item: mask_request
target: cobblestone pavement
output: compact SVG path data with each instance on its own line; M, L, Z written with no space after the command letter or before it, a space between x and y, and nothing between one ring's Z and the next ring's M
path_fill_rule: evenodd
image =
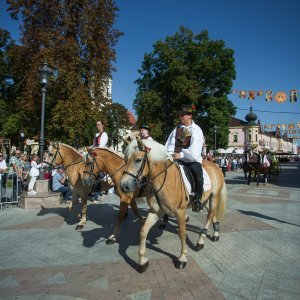
M25 210L14 207L4 208L0 215L0 299L7 299L245 299L300 299L300 223L299 219L300 207L300 162L282 164L281 174L277 181L257 186L254 182L247 186L241 172L232 172L227 174L226 179L228 186L228 206L224 221L220 225L220 239L217 243L205 239L205 248L199 252L194 251L194 245L197 240L200 226L204 225L206 214L189 211L190 220L187 226L188 262L186 269L179 270L174 267L173 261L180 251L180 242L177 235L176 221L172 218L164 232L156 226L149 233L147 251L150 263L148 270L144 274L137 273L139 230L140 226L131 211L121 228L118 243L107 247L105 241L111 233L118 211L118 198L114 195L107 195L101 204L88 206L89 221L82 231L75 231L77 219L69 213L65 205L57 209L37 210ZM140 208L143 215L147 215L147 204L142 204Z

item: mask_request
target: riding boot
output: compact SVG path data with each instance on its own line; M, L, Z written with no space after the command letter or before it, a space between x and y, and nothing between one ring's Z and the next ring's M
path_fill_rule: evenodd
M201 200L199 196L197 195L199 194L195 194L192 205L192 210L195 212L199 212L203 210L203 203L202 205Z

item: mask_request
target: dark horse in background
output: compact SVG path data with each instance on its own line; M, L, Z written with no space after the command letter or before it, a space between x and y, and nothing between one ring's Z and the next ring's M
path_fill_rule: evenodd
M246 181L247 179L247 184L250 185L251 179L253 176L253 179L256 178L256 182L258 187L260 180L260 176L263 175L264 180L264 184L266 184L268 180L266 175L269 175L269 179L270 179L272 166L272 160L268 157L263 157L267 154L261 154L248 151L244 153L244 162L242 166L245 176Z

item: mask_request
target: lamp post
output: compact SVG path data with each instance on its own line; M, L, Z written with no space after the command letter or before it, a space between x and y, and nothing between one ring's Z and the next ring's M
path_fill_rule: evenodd
M45 61L41 66L39 69L42 98L41 119L40 135L39 144L40 159L43 161L44 150L45 142L44 130L45 116L45 98L46 90L49 78L53 74L53 70L49 67L48 63ZM39 179L44 179L44 175L41 171Z
M22 132L20 133L21 143L21 151L24 152L24 136L25 136L24 132Z
M214 125L213 129L214 127L214 135L215 149L215 154L216 152L216 136L218 127L215 125Z

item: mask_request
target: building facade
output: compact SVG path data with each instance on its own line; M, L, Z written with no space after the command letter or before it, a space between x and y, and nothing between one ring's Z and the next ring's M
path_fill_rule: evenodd
M282 133L280 128L281 127L277 126L276 130L272 132L263 130L259 120L256 123L257 115L253 111L252 106L249 113L245 117L246 121L241 120L234 117L231 118L229 125L229 141L228 148L234 149L240 152L243 150L245 145L253 149L262 150L266 149L272 152L277 153L291 153L291 154L295 152L295 144L293 139L287 137L287 132Z

